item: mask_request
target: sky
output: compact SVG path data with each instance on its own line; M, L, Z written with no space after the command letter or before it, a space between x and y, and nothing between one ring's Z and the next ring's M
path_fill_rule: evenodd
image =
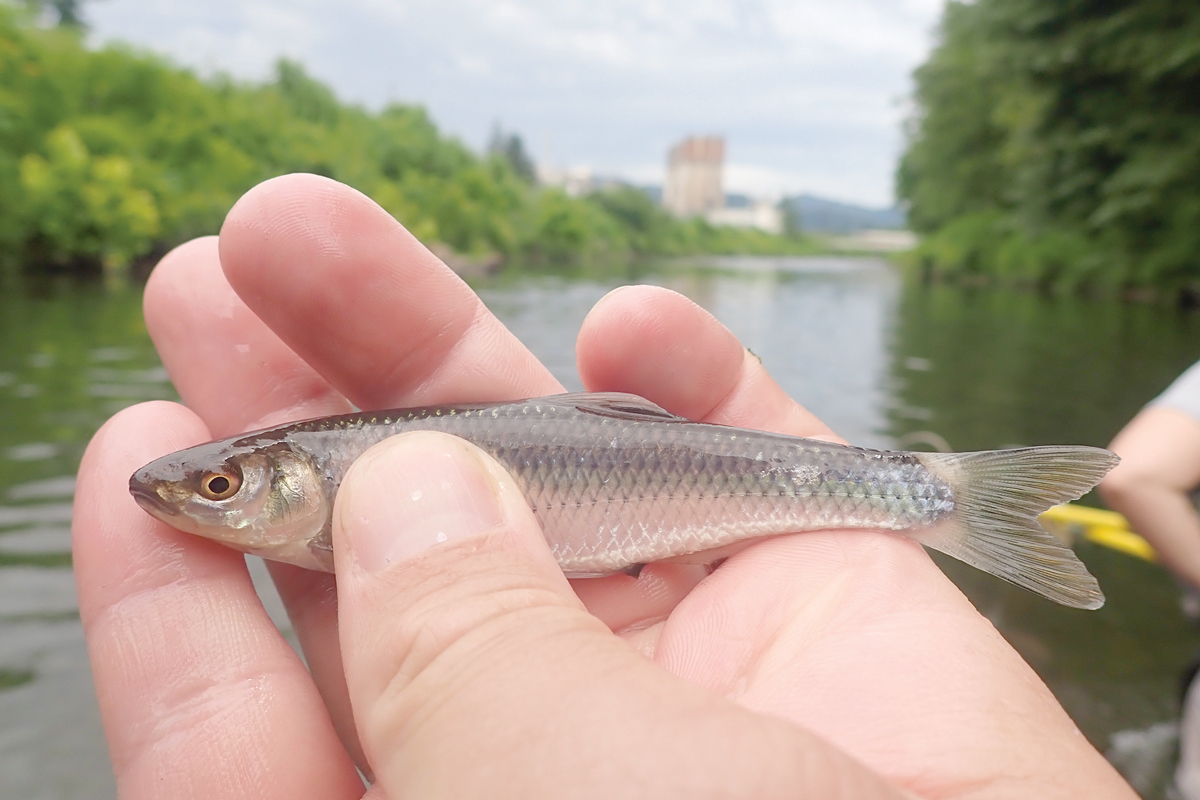
M495 125L520 135L537 163L555 167L587 167L595 173L648 184L662 182L668 147L688 135L720 135L726 138L725 190L766 197L803 193L879 207L893 203L893 172L903 145L902 123L908 113L912 70L928 56L943 0L338 0L212 0L187 4L172 0L104 0L83 5L93 44L120 41L154 51L208 76L222 71L247 80L267 80L281 55L302 62L312 76L331 86L342 100L377 109L390 102L424 105L440 129L481 151Z

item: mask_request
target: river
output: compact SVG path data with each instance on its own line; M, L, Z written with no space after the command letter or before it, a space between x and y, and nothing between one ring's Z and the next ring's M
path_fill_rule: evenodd
M570 389L581 388L573 364L574 335L591 305L613 287L634 281L664 285L690 296L729 326L792 394L853 443L884 448L940 437L958 450L1057 442L1104 445L1132 414L1200 355L1200 315L1113 301L910 283L877 259L728 259L569 277L511 271L475 284L487 304ZM69 529L75 469L90 435L113 412L138 401L175 397L142 324L138 285L47 281L18 285L0 296L0 797L104 800L116 796L91 684L70 568ZM938 561L1044 678L1089 738L1123 770L1147 797L1160 797L1172 757L1180 674L1198 650L1200 634L1182 619L1171 581L1162 568L1086 543L1078 549L1110 599L1098 613L1065 609L944 558ZM263 591L281 627L288 625L265 583Z

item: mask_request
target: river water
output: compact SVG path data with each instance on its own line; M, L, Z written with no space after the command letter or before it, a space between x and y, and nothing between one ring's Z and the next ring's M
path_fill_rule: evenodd
M1200 355L1200 315L1108 301L906 283L877 259L729 259L705 265L679 264L575 277L509 272L475 285L487 304L569 387L581 388L573 364L574 335L590 307L610 289L628 282L655 283L679 290L713 312L753 350L787 390L855 444L887 448L942 439L958 450L1057 442L1104 445L1136 410ZM17 286L0 293L0 798L113 798L115 791L92 690L70 569L69 528L75 469L89 437L110 414L132 403L175 396L144 330L137 285L49 282ZM1160 797L1173 753L1180 675L1200 647L1200 635L1179 614L1174 587L1162 568L1086 543L1078 549L1110 598L1098 613L1065 609L948 560L938 561L1044 678L1090 739L1120 767L1147 797ZM287 622L264 583L263 594L282 628Z

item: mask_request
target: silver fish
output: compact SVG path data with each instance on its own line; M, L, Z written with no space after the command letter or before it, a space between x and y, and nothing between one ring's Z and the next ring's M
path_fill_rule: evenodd
M855 528L894 531L1065 605L1096 609L1105 601L1096 581L1070 549L1040 527L1036 516L1054 504L1077 498L1097 483L1119 460L1110 451L1084 446L1050 446L970 453L931 453L876 451L779 434L687 421L633 394L579 393L500 403L482 403L358 413L299 422L193 447L154 461L131 476L130 491L144 510L181 530L213 539L242 551L312 569L333 571L331 516L336 491L350 464L374 443L409 430L428 429L460 436L492 455L520 485L561 567L570 577L596 576L631 570L649 562L685 556L701 561L713 551L752 538L802 531Z

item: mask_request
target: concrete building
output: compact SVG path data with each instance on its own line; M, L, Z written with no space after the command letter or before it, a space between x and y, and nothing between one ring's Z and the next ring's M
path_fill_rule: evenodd
M757 228L772 234L781 234L784 229L783 214L777 203L764 199L749 199L745 204L736 206L727 204L721 207L712 209L705 214L705 218L713 225L723 225L742 228Z
M541 186L561 188L569 197L583 197L596 192L613 190L630 184L620 178L595 174L590 167L582 165L563 168L539 164L536 168L537 183Z
M705 214L724 205L722 174L725 145L723 137L690 137L677 144L669 150L666 182L664 187L663 206L675 216L686 217Z
M549 165L538 164L536 168L536 175L539 185L562 188L569 197L582 197L595 191L601 187L601 183L593 173L590 167L584 166L575 166L562 168Z

